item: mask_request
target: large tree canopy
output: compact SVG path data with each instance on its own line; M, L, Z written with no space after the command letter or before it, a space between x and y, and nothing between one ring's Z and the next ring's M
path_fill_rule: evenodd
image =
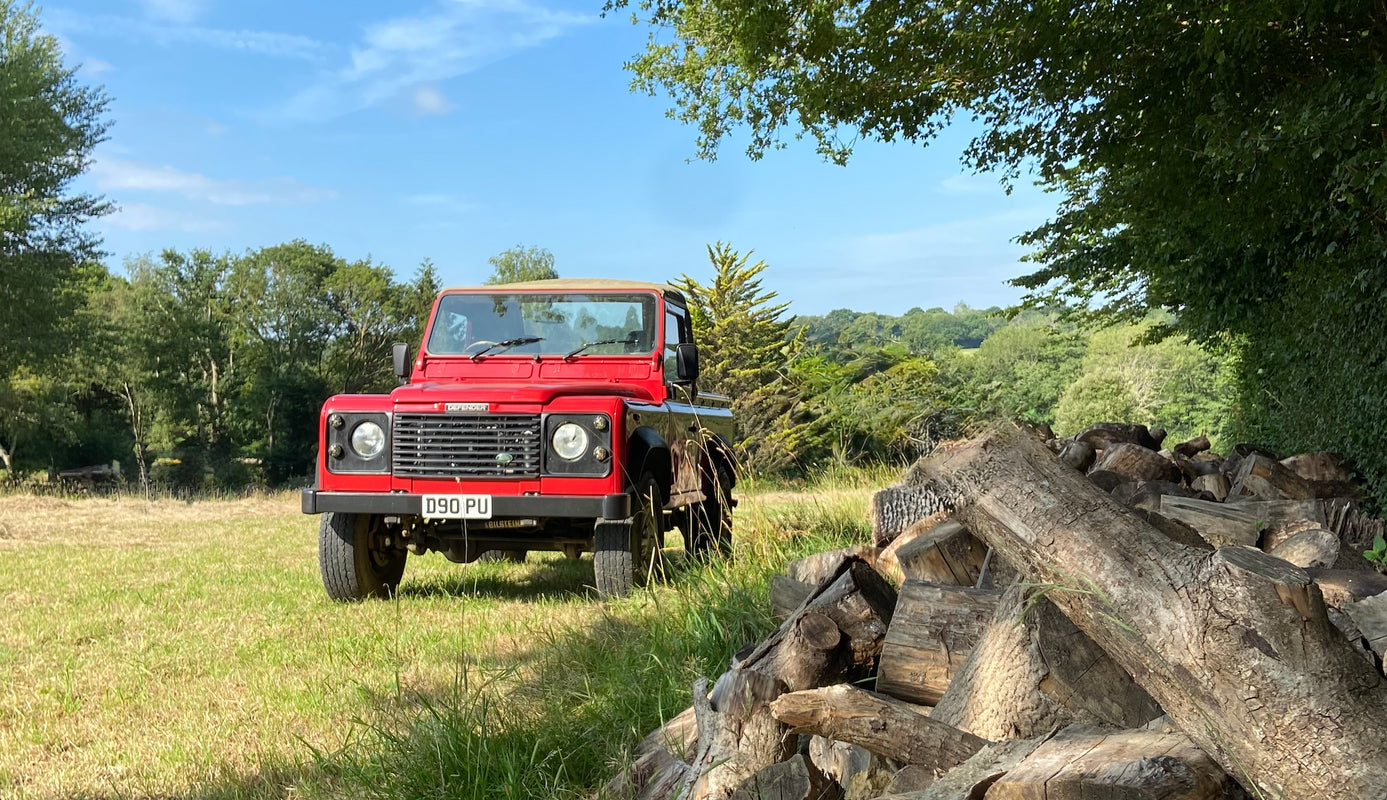
M33 362L61 348L59 333L102 270L95 262L96 238L82 227L87 220L108 210L99 199L69 192L71 181L87 167L93 147L103 138L107 123L103 117L107 101L101 90L81 85L71 68L64 66L55 38L41 33L31 6L0 0L0 381L18 364Z
M697 126L699 154L709 157L738 125L750 131L749 153L756 158L791 135L809 135L827 157L845 163L855 138L926 142L956 118L974 118L982 128L963 156L967 165L1012 179L1031 174L1060 195L1055 219L1022 238L1035 248L1036 271L1018 279L1034 305L1063 301L1080 314L1135 321L1153 307L1172 311L1175 326L1205 340L1228 337L1245 347L1244 407L1249 430L1289 447L1324 446L1351 451L1387 496L1387 457L1376 451L1387 430L1386 380L1381 342L1387 333L1387 14L1381 2L1337 0L1225 2L929 2L898 0L613 0L608 9L635 6L634 19L654 27L647 51L630 62L635 88L672 95L676 117Z

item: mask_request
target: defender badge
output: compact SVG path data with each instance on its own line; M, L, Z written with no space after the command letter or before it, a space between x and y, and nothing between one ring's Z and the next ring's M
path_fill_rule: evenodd
M445 411L449 413L489 413L489 403L445 403Z

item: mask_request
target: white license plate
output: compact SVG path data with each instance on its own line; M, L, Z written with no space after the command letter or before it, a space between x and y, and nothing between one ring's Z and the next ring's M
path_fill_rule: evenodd
M439 519L488 519L492 517L491 496L487 495L448 494L444 495L422 495L422 516L426 518Z

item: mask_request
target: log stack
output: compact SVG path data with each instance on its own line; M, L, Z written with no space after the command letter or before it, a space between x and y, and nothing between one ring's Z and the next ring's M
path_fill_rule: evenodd
M1283 460L1264 448L1243 444L1218 457L1203 437L1162 449L1164 432L1112 422L1060 441L1009 426L939 449L873 502L873 543L820 554L793 563L772 585L771 603L780 627L763 642L743 650L713 685L696 684L692 707L644 740L636 762L607 786L608 795L647 800L870 800L977 800L1119 798L1163 800L1387 798L1387 581L1363 555L1383 525L1362 511L1349 467L1329 453L1304 454Z

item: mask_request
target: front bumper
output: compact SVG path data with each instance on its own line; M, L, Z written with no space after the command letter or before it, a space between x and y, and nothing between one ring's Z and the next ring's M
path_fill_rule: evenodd
M619 520L631 517L631 496L626 493L596 496L550 495L492 495L492 514L494 518L601 518L609 520ZM302 511L307 514L334 512L400 515L419 515L422 510L422 496L417 494L382 492L376 493L322 491L310 488L302 491Z

